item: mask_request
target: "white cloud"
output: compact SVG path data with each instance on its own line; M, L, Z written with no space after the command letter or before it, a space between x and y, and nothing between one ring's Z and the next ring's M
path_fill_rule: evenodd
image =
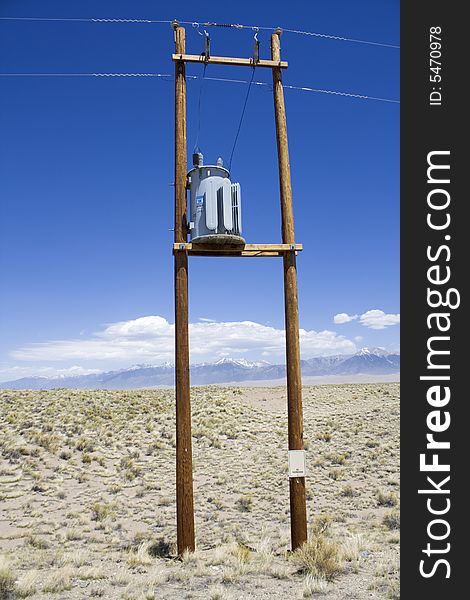
M105 362L107 367L128 366L133 363L147 363L156 364L174 360L174 324L159 316L147 316L132 320L119 322L110 324L87 339L58 340L32 344L12 351L10 354L15 360L40 362L73 361L73 363ZM250 321L223 322L203 321L190 324L190 340L191 362L198 362L215 360L224 356L247 357L257 358L261 355L265 358L273 360L284 360L285 344L285 331ZM305 358L312 356L354 352L356 348L352 341L331 331L319 331L300 329L300 341L302 353Z
M400 314L386 314L383 310L374 309L373 310L369 310L360 316L360 323L366 327L373 329L383 329L390 326L395 325L400 323Z
M333 319L335 324L343 324L349 322L358 318L358 315L349 315L346 313L340 313L335 315Z
M65 376L63 377L73 376L95 374L102 373L101 369L84 368L83 366L74 365L70 367L60 368L56 368L48 366L39 367L35 366L11 365L0 365L0 381L4 381L33 376L42 376L46 377L57 376Z
M333 319L335 324L342 324L350 322L359 318L359 322L364 326L373 329L382 329L400 323L400 314L387 314L383 311L378 309L372 309L374 310L369 310L359 316L360 315L350 315L346 313L335 314ZM358 341L356 337L354 341Z

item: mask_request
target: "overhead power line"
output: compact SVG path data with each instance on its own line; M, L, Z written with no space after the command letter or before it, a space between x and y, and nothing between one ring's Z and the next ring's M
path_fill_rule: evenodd
M5 77L147 77L168 78L172 78L175 76L171 74L147 73L0 73L0 76ZM198 78L195 76L185 76L189 79Z
M201 127L201 106L203 90L204 86L205 76L207 65L205 62L203 69L202 80L199 91L198 100L198 120L196 140L194 146L194 153L198 152L198 146Z
M0 17L0 20L13 21L24 21L79 22L102 23L118 23L171 24L172 21L164 20L142 19L95 18L71 18L33 17ZM283 32L288 33L323 39L376 46L388 48L399 49L399 45L336 35L285 28L281 28ZM233 24L210 22L184 21L179 21L180 24L186 25L190 25L196 28L200 26L207 27L215 27L235 29L248 29L256 31L262 30L269 31L274 31L277 27L237 24Z
M37 21L52 22L56 21L61 22L84 22L117 23L151 23L168 24L172 21L160 20L162 21L143 19L114 19L82 18L61 18L39 17L0 17L0 20L19 21Z
M294 34L340 41L378 46L390 48L399 49L401 46L392 44L372 41L334 35L316 32L312 32L286 28L281 28L283 33L290 33ZM195 27L201 26L206 27L217 27L241 29L275 31L276 27L236 24L221 24L213 22L207 22L199 23L197 22L181 21L180 24L191 25Z
M0 77L92 77L111 78L115 77L128 78L137 78L148 77L159 78L165 80L170 80L174 78L173 74L153 73L0 73ZM359 99L385 102L389 103L400 104L400 100L372 96L361 94L302 86L298 86L283 84L284 89L341 96ZM204 80L211 81L244 84L272 88L271 84L264 82L204 76ZM201 79L201 76L193 75L186 75L186 79L193 80Z
M254 66L252 70L252 75L248 83L248 87L241 114L240 120L238 126L235 138L233 144L229 160L229 171L231 171L232 162L236 146L238 139L242 126L244 117L246 110L250 92L251 88L254 79L255 71Z
M283 85L283 89L289 89L301 91L305 91L312 92L335 95L355 98L360 99L372 100L391 103L400 104L400 101L395 99L390 99L365 95L358 94L339 91L320 89L305 87L287 85Z

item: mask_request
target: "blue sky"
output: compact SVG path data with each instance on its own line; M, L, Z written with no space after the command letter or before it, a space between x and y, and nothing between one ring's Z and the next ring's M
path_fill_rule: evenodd
M41 77L0 77L1 319L0 380L35 373L49 374L118 368L141 362L156 364L172 359L173 287L172 235L173 211L173 82L150 78ZM365 345L399 348L399 104L285 90L297 241L305 245L298 261L302 356L348 352ZM283 313L282 260L190 258L190 308L192 362L230 356L283 362ZM290 2L252 2L197 4L183 0L176 6L148 0L58 1L2 0L0 16L171 19L280 26L399 45L399 3L366 1ZM169 24L0 21L0 73L172 73L173 35ZM282 56L290 62L283 83L399 99L399 49L287 34L282 35ZM251 92L232 167L232 179L242 185L244 237L251 242L281 242L277 163L272 96L268 87L254 86ZM199 144L209 163L221 155L228 161L246 92L246 84L204 82ZM213 54L250 56L253 31L210 28ZM188 152L194 147L200 79L188 81ZM250 70L210 65L207 76L249 79ZM199 54L202 39L194 28L187 26L187 51ZM260 31L261 56L269 58L269 31ZM254 80L270 83L270 71L258 70ZM188 66L187 74L202 75L202 66Z

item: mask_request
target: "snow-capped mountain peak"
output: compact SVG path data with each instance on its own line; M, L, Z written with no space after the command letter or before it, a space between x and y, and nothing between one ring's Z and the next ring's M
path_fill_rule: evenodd
M357 353L358 356L376 356L385 357L387 356L391 353L381 347L376 347L368 348L370 347L365 347L360 349Z
M252 362L245 359L244 358L236 359L228 357L225 357L218 360L213 364L218 366L223 365L231 365L250 369L258 367L265 366L269 365L270 363L263 361Z

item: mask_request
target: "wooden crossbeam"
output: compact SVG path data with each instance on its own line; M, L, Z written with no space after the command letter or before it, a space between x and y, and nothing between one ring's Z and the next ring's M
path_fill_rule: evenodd
M256 61L252 58L223 57L217 56L210 56L207 60L204 54L199 55L177 54L172 54L172 61L178 61L208 64L219 64L237 66L266 67L271 68L275 67L284 69L288 67L288 61L263 60Z
M255 244L233 245L223 244L225 245L205 244L179 243L173 243L173 254L179 251L183 251L192 256L223 256L252 257L278 257L290 252L298 252L303 250L302 244Z

